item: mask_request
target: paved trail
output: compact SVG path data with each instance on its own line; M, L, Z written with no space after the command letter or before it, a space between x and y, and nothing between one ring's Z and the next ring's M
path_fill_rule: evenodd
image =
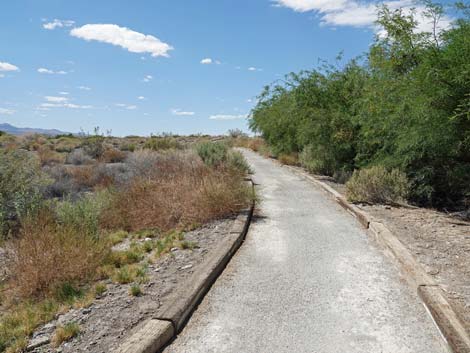
M439 333L414 294L400 279L394 266L369 239L358 223L323 192L284 168L251 152L244 152L255 171L254 181L259 184L259 193L261 197L260 216L252 225L245 242L194 314L186 327L165 353L233 353L275 353L279 352L312 353L423 353L446 352Z

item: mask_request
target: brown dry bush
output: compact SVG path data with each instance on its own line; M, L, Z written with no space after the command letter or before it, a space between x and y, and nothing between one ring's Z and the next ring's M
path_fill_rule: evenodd
M107 172L105 166L101 164L94 164L92 165L76 166L70 169L70 173L72 176L74 182L79 189L86 188L104 188L113 185L114 181L113 177Z
M176 153L164 156L159 162L153 178L139 177L135 179L121 191L115 193L111 206L102 213L102 224L105 228L114 229L123 229L134 231L149 228L158 228L165 231L177 227L183 227L198 223L202 223L233 214L248 205L251 195L250 190L244 182L241 174L230 169L208 167L193 155Z
M49 146L40 146L37 150L38 155L40 162L42 166L49 165L49 166L55 164L63 164L65 161L65 156L55 151Z
M11 286L15 294L21 298L42 297L52 292L64 283L79 284L95 276L96 270L108 253L108 247L99 238L85 235L70 226L57 224L49 211L42 211L33 219L25 220L20 237L12 244L11 277Z
M118 163L123 162L126 158L127 154L124 152L120 150L112 148L107 148L103 153L101 160L106 163Z
M290 165L295 166L299 165L299 159L297 154L280 154L278 157L279 162L286 165Z

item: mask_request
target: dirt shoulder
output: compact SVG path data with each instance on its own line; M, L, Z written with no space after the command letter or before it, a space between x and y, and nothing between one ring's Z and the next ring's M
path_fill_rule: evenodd
M413 255L417 260L444 290L454 309L461 318L466 328L470 333L470 223L435 210L422 208L395 207L379 205L357 205L362 209L387 226ZM345 194L345 185L335 183L327 179L321 179L340 193Z
M54 332L57 326L73 322L78 323L80 327L80 335L56 348L49 343L28 350L36 353L53 352L84 352L97 353L113 351L120 345L128 332L141 322L152 317L153 313L163 305L177 286L185 286L185 281L193 272L198 271L200 265L222 239L228 235L234 219L220 220L185 234L185 240L196 245L193 249L181 249L175 248L168 254L160 258L148 267L147 272L148 281L141 286L142 294L138 296L131 296L130 291L131 284L125 285L114 284L108 281L106 292L100 297L95 300L91 306L85 308L72 310L60 316L55 320L45 325L35 332L30 344L38 344L52 338Z

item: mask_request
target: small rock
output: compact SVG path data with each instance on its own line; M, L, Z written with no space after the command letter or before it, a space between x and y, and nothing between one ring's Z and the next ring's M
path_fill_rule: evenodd
M172 247L174 248L171 248L171 252L175 252L179 250L180 249L176 247Z
M38 347L42 346L49 343L50 342L50 338L47 336L40 336L35 338L30 341L28 347L27 345L27 350L31 350Z
M82 314L86 315L90 313L91 312L91 308L85 308L83 309L82 310Z
M190 265L183 266L178 269L182 270L186 270L192 268L193 266L192 264L188 264Z

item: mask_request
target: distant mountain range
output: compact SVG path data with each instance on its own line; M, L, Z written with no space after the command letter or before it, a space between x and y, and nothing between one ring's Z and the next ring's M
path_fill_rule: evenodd
M19 128L14 126L7 123L0 123L0 131L2 131L12 135L21 135L32 134L55 135L68 134L68 132L64 132L59 130L53 129L30 128Z

